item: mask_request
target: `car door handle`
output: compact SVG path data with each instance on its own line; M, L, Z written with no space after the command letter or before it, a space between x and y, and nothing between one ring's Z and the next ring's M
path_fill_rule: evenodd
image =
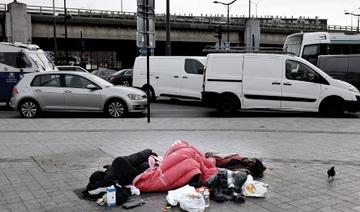
M38 93L43 91L40 89L36 89L35 92L39 92Z
M183 76L184 79L188 79L188 77L187 76Z
M175 75L174 78L179 78L179 76Z
M272 85L280 85L282 83L278 82L272 82Z
M72 93L72 91L68 90L66 90L65 93Z
M293 85L290 83L283 83L283 85L289 86Z
M155 79L159 79L159 76L156 76Z

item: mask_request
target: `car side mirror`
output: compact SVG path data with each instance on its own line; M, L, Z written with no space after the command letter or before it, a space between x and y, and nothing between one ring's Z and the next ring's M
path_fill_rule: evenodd
M98 90L99 88L100 87L93 85L95 84L89 84L85 86L87 87L85 88L92 90Z

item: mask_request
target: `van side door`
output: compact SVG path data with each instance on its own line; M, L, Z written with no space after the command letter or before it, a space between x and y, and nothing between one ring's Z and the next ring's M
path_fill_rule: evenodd
M168 96L166 97L176 96L180 95L180 79L182 72L183 65L183 60L184 59L180 60L176 58L154 58L152 62L151 67L155 72L154 74L155 78L154 81L157 86L156 85L156 89L154 86L156 96Z
M182 75L180 76L181 84L180 95L188 98L201 99L202 84L203 78L203 74L204 64L203 64L199 61L195 59L190 58L186 58L184 64L184 71Z
M316 111L318 110L317 106L320 100L321 82L324 82L322 76L310 67L302 62L294 60L286 60L285 63L283 84L282 89L282 99L281 108L287 110L295 110Z
M244 100L244 104L242 108L262 108L279 109L281 100L281 92L282 74L283 74L281 66L280 58L276 57L257 55L251 56L245 56L244 59L243 84Z

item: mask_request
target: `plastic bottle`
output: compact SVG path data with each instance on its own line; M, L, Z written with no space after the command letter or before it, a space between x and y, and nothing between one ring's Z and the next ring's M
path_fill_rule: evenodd
M203 196L205 203L205 207L209 207L210 203L210 196L209 198L210 194L208 189L205 189L204 194L203 192Z
M107 188L107 206L110 207L115 207L116 205L116 190L114 186L113 185L108 187Z

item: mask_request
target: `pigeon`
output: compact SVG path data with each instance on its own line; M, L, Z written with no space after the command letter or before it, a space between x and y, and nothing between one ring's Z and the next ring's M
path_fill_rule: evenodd
M327 171L328 178L328 180L331 176L333 180L336 173L334 167L332 167Z

